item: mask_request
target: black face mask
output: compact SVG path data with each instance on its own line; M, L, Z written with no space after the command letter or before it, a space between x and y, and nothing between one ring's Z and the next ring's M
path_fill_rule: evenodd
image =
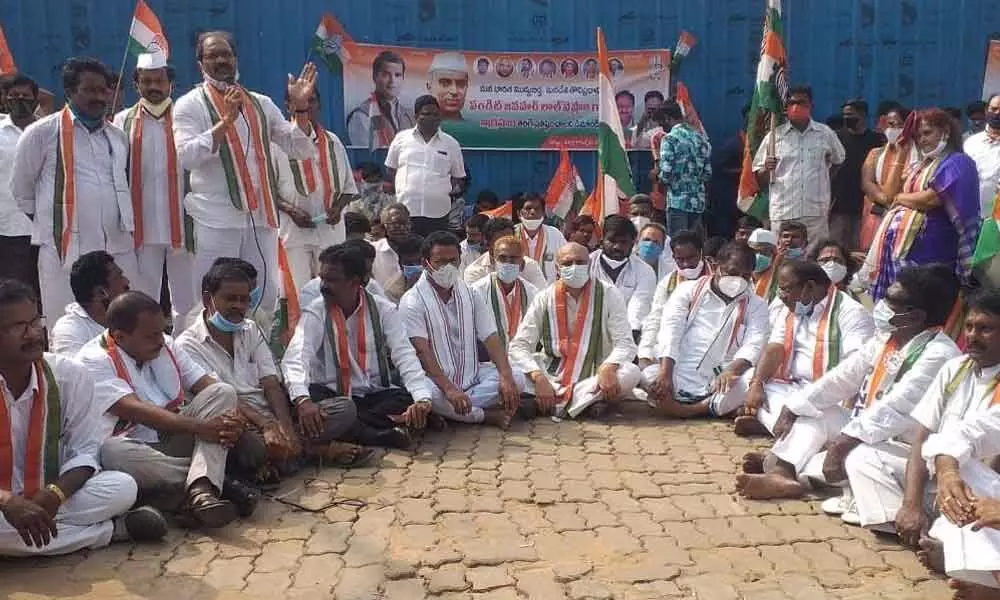
M861 121L860 117L856 116L843 116L842 120L845 127L852 128L856 127Z
M986 122L990 128L996 130L1000 130L1000 113L987 113Z
M6 103L10 116L15 119L25 119L31 116L34 112L37 106L37 101L30 99L8 99Z

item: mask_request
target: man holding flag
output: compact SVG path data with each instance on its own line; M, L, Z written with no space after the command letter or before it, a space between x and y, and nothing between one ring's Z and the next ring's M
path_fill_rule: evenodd
M247 90L237 82L237 55L235 42L228 32L213 31L201 34L196 43L196 57L205 81L178 100L174 114L174 132L180 166L190 171L190 191L186 198L186 206L194 220L197 245L194 262L194 274L206 273L217 257L234 255L254 265L263 275L261 297L253 298L255 306L273 307L276 299L278 222L277 207L277 181L270 143L274 143L293 160L316 159L316 147L309 135L313 132L309 105L315 90L316 68L309 62L298 77L289 76L287 91L290 110L294 115L294 122L286 120L270 98Z
M165 266L170 288L171 304L175 313L174 327L178 332L185 328L184 317L194 308L196 299L192 269L193 236L186 226L186 215L183 207L184 171L179 168L173 130L173 108L171 96L175 74L174 67L167 65L165 53L141 53L132 79L140 96L139 102L114 116L114 124L125 131L130 145L128 174L135 225L134 239L138 264L138 277L132 281L135 289L155 298L160 298L163 271Z

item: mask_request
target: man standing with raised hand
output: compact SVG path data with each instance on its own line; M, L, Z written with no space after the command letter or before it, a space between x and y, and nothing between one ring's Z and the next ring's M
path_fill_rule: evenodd
M205 81L178 100L174 113L174 133L180 166L190 172L190 191L186 197L186 207L194 221L197 244L192 277L200 278L220 256L236 256L254 265L262 275L262 288L254 294L252 306L273 307L277 292L277 179L270 147L271 142L286 152L289 158L305 160L316 158L316 148L310 137L312 126L309 117L309 103L315 92L316 67L308 62L297 77L289 76L287 91L293 122L286 120L272 100L263 95L251 92L237 83L237 47L228 32L214 31L200 34L194 51Z
M195 305L194 282L191 273L192 265L193 235L185 226L185 212L183 208L184 172L178 165L176 146L174 142L172 93L175 71L162 53L140 55L132 80L140 96L139 102L114 116L114 124L125 132L129 140L129 182L135 225L134 240L138 264L138 277L132 282L135 288L154 298L160 299L163 271L166 267L172 308L175 314L174 327L178 332L185 328L184 318Z

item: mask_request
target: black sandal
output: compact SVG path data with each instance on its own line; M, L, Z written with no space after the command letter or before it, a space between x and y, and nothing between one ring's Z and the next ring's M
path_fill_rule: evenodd
M201 526L208 528L218 528L224 526L237 519L237 511L235 506L232 502L222 499L211 489L200 488L190 490L186 510Z

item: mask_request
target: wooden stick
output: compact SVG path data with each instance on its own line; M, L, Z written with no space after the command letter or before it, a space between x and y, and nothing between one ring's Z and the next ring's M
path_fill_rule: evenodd
M770 133L767 154L767 158L775 158L776 154L776 132L778 117L776 113L772 113L770 117ZM769 171L769 184L773 184L775 180L775 170Z

